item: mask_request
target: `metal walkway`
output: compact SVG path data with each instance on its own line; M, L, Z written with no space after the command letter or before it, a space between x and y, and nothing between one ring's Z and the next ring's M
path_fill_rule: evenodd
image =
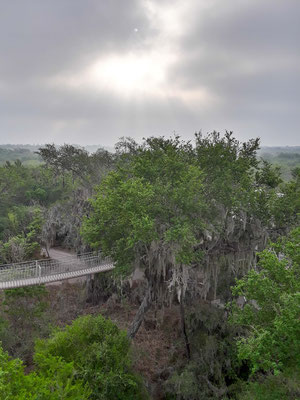
M49 259L37 260L19 263L0 265L0 289L8 289L41 284L59 281L111 270L114 269L114 265L111 259L103 257L100 253L86 253L76 256L68 256L57 259Z

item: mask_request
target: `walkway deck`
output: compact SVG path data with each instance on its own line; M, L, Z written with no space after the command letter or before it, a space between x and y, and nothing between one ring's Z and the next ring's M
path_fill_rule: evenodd
M105 258L99 253L86 253L78 256L69 255L58 259L37 260L26 262L7 265L0 265L0 289L8 289L36 285L64 280L106 271L114 269L114 265L110 258Z

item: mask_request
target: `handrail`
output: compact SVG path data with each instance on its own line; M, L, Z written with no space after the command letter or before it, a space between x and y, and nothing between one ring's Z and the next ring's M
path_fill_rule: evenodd
M1 271L2 267L6 267L20 265L30 264L37 261L40 262L52 260L56 260L55 259L48 257L47 258L43 258L35 260L24 261L11 263L7 264L0 264L0 269ZM70 255L64 255L59 257L59 260L68 259L74 259L89 255L102 254L99 252L85 252L87 253L75 254L70 253Z
M77 255L79 256L73 255L67 256L55 259L43 259L4 265L0 266L0 287L1 289L1 284L18 281L19 282L18 286L22 286L22 281L30 279L32 280L37 279L46 281L53 280L54 276L58 278L54 280L60 280L59 277L63 275L64 277L68 275L73 276L75 271L77 275L84 271L89 271L85 274L93 273L93 268L99 270L100 267L111 269L114 267L111 259L103 256L100 252L96 253L89 252Z

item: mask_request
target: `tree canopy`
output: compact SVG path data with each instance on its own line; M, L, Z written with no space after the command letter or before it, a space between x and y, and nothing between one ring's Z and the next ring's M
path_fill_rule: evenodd
M238 346L240 359L250 360L253 373L260 370L269 371L277 373L284 368L300 366L300 326L299 322L300 312L300 250L299 246L300 240L300 227L290 233L289 237L281 240L259 254L259 264L257 268L250 271L243 279L239 280L233 290L234 295L245 296L247 303L244 308L234 307L233 320L238 324L247 328L249 335L239 340Z
M148 297L152 300L176 295L179 300L186 290L190 282L189 271L200 266L204 255L210 247L218 246L227 234L228 218L240 220L242 214L246 224L248 212L254 219L262 213L260 203L267 207L266 197L262 198L263 186L258 190L259 183L256 178L255 172L258 168L256 153L259 143L257 139L241 144L229 132L223 137L215 132L208 136L196 135L195 146L176 137L170 139L160 138L148 138L141 145L125 140L118 144L119 161L114 171L108 174L97 190L92 202L92 211L83 224L82 233L86 241L94 248L100 249L115 260L118 268L130 272L135 264L143 267L148 281ZM150 302L145 299L144 310Z

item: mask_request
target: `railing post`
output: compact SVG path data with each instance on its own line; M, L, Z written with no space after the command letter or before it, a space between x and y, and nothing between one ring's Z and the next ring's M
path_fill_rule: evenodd
M37 278L38 276L38 262L36 259L36 274L35 274Z

